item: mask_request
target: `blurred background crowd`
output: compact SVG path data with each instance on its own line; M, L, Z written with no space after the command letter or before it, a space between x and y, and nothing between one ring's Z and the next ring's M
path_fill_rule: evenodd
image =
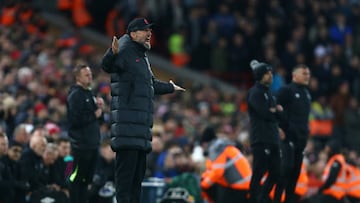
M113 178L111 170L103 172L104 166L113 164L114 156L109 147L109 110L110 98L109 76L103 73L99 64L105 49L82 36L77 30L86 27L108 36L120 36L126 32L126 25L133 17L143 16L156 24L153 34L153 52L171 61L176 68L185 68L221 79L237 87L237 93L221 91L215 86L205 86L195 82L188 86L186 93L166 95L156 98L153 134L153 152L149 154L147 176L162 178L169 182L187 171L199 177L203 169L205 145L214 137L226 135L235 141L242 152L251 158L248 140L249 118L247 112L246 96L248 87L253 83L249 62L253 58L265 61L274 67L274 81L272 87L274 92L291 79L291 68L300 63L306 64L311 68L312 76L309 88L313 99L309 121L311 133L306 153L308 173L311 187L318 186L326 159L322 150L331 139L338 140L353 162L359 165L360 141L360 0L271 0L267 1L253 0L136 0L59 0L56 4L56 12L72 22L73 29L62 30L51 25L41 14L43 8L30 0L5 0L0 2L1 9L0 38L0 129L8 136L9 146L0 145L0 156L8 156L16 164L22 164L23 173L36 170L29 169L26 160L28 156L13 156L15 151L24 155L28 150L32 150L42 157L45 168L56 168L42 171L36 175L49 177L36 182L37 186L21 182L21 171L15 173L14 181L19 181L21 187L31 191L38 187L50 185L66 193L66 178L71 161L69 142L67 138L66 99L68 87L75 82L70 70L77 64L87 64L92 68L94 75L93 89L97 96L103 97L107 106L101 128L103 142L99 155L100 163L94 183L99 189ZM62 170L62 177L53 178L51 170ZM176 75L171 76L176 80Z

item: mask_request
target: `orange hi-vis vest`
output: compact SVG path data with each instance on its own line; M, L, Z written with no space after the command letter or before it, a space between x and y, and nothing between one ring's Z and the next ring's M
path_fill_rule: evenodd
M90 14L86 8L85 1L83 0L74 0L73 4L72 13L72 17L74 24L78 27L83 27L88 25L92 22L92 18Z
M346 191L346 195L360 199L360 170L358 167L351 165L347 164L349 174L348 177L347 184L348 182L348 187Z
M107 35L111 37L114 36L120 36L126 33L126 24L125 20L118 17L119 15L118 11L114 10L113 10L109 12L107 16L105 26Z
M211 165L212 163L210 159L206 159L205 162L205 169L207 170L211 169Z
M341 164L341 168L337 178L334 184L327 189L323 190L323 194L329 195L339 200L343 198L346 194L347 185L347 164L346 164L344 156L340 154L335 154L337 155L332 156L329 161L328 161L323 174L323 181L325 182L328 177L329 176L331 167L335 161L339 162Z
M302 197L303 196L307 193L308 189L308 185L309 179L307 175L306 166L303 161L301 166L301 170L297 182L295 190L295 192L297 195Z
M310 135L313 136L317 135L318 136L330 136L332 135L333 127L333 121L329 119L330 120L322 120L312 119L314 120L310 120L309 123Z
M10 26L14 24L16 20L16 17L17 7L15 6L11 7L5 7L2 9L1 20L0 24L7 26Z
M231 189L249 190L250 180L252 173L250 165L246 158L235 146L229 145L221 152L215 160L211 162L210 166L202 175L201 187L205 189L210 188L214 184L218 184L224 187L233 188Z
M60 10L71 10L73 5L73 0L57 0L57 8Z
M33 10L31 9L27 9L29 10L21 11L19 14L19 19L21 22L21 23L25 24L30 22L32 17L34 14Z

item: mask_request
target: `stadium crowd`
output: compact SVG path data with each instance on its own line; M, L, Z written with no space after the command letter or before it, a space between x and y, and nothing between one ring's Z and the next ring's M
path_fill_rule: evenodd
M272 88L274 92L291 79L291 68L297 64L308 64L312 73L309 89L313 99L310 115L310 138L305 149L309 191L307 195L312 195L311 190L321 185L321 178L327 159L325 151L331 140L338 140L350 161L360 167L360 105L360 1L356 0L303 0L289 1L273 0L264 2L255 0L241 1L226 1L176 0L170 1L133 1L98 1L85 6L92 21L79 26L92 27L109 35L120 35L124 33L127 22L135 16L144 16L156 22L154 51L170 59L180 67L186 65L205 74L211 73L237 85L240 89L235 95L220 91L215 86L204 86L194 83L185 93L166 95L156 98L153 134L153 152L149 154L147 176L161 178L170 185L179 175L190 173L199 178L204 169L206 145L217 136L228 135L251 161L248 135L249 123L246 100L247 90L253 79L250 73L249 61L253 58L263 59L274 67L274 80ZM102 144L99 153L99 165L93 184L93 201L105 201L107 194L97 192L104 188L109 189L113 178L111 167L115 158L109 147L109 113L110 95L109 78L102 72L99 64L104 50L98 50L77 33L76 28L55 33L28 1L3 1L1 6L0 37L0 121L1 131L7 138L0 136L0 160L8 159L18 167L13 167L11 179L0 179L0 197L8 195L20 202L25 202L27 195L45 187L58 192L58 199L68 195L67 179L72 169L69 143L67 139L66 98L69 87L73 82L71 71L76 64L87 64L92 68L94 75L93 91L104 99L106 107L101 128ZM33 168L29 163L32 159L28 151L33 151L42 164L42 168ZM113 11L117 12L115 20L108 21ZM95 15L95 8L105 9ZM71 9L65 13L71 16Z

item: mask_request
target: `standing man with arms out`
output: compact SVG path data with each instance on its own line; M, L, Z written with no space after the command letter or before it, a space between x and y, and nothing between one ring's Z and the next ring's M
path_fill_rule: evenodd
M151 145L154 107L153 106L154 94L162 94L171 93L177 90L184 91L184 89L178 86L171 81L169 83L160 81L154 78L146 52L151 49L150 41L152 33L152 25L145 18L136 18L131 21L127 28L127 34L123 35L119 40L114 36L111 47L106 53L102 61L102 67L104 71L111 74L111 93L112 97L111 106L112 113L111 140L111 147L116 153L115 171L116 197L118 203L140 203L141 183L145 175L146 163L146 156L151 150Z
M289 84L281 88L278 93L277 98L278 103L284 107L284 113L280 120L280 127L285 134L285 139L282 141L281 146L283 154L282 164L281 181L277 186L275 197L275 201L280 201L281 194L285 188L286 203L294 203L296 200L294 193L296 185L300 172L303 159L303 152L307 142L309 131L308 123L311 101L311 96L307 88L310 80L310 69L305 65L301 64L294 67L292 73L292 82Z
M250 133L250 142L253 155L253 165L252 167L253 173L250 184L250 203L259 203L266 202L269 198L269 194L275 183L277 183L280 173L280 149L279 144L280 142L278 125L277 120L278 114L283 111L281 105L277 105L275 100L269 88L272 82L272 69L267 63L260 63L256 60L252 60L250 65L253 70L254 76L256 83L249 91L247 99L251 126ZM267 171L269 173L263 186L261 186L261 180Z
M88 193L87 195L88 186L92 181L96 165L96 161L98 156L98 150L100 143L100 133L99 120L102 116L102 110L104 103L103 98L96 98L91 91L92 75L91 69L86 65L79 65L74 68L73 72L76 80L76 83L70 88L67 99L67 103L68 131L71 143L71 151L74 159L73 166L73 171L69 178L70 184L70 202L73 203L88 202Z

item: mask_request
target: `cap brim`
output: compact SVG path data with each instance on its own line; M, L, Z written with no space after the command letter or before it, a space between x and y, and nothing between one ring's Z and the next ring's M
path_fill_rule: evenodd
M142 29L152 28L155 26L153 25L155 24L151 23L147 25Z
M135 32L140 30L144 30L149 28L153 28L155 26L153 25L155 24L152 23L148 24L142 27L137 27L130 30L127 32Z

